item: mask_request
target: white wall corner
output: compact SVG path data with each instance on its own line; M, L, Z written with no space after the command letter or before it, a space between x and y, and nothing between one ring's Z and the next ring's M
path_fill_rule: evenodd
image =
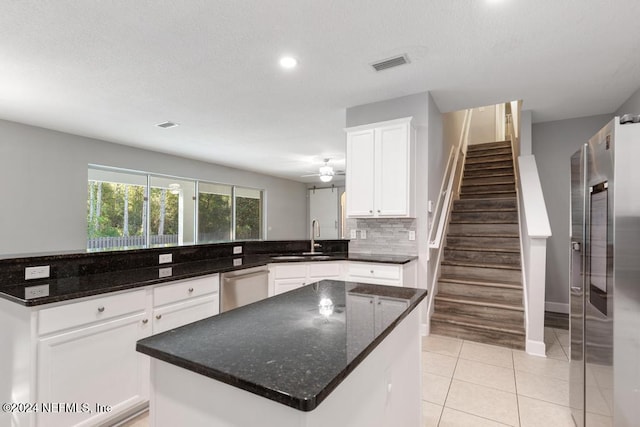
M426 323L421 323L420 328L420 335L423 336L428 336L429 334L429 324L428 322Z
M558 313L569 314L570 312L570 306L568 303L564 303L552 302L547 301L546 303L545 301L545 311L553 312Z
M542 357L546 357L546 346L544 342L545 341L527 340L525 350L527 354Z

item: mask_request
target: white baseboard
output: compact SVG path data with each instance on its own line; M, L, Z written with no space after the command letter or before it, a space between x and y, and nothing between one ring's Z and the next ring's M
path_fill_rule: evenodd
M568 303L546 302L545 303L545 311L553 312L558 313L569 314L570 312L570 306Z
M544 341L527 340L525 349L526 353L535 356L546 357L546 346Z

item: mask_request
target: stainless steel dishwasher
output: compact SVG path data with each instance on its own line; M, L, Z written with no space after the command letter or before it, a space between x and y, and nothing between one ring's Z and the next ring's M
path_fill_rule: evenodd
M261 266L224 273L221 276L221 287L220 312L224 312L254 302L264 299L268 297L268 268L265 266Z

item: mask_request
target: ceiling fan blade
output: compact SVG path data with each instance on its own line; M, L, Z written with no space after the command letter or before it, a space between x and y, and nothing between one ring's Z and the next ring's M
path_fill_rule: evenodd
M301 177L307 177L316 176L320 176L318 175L320 174L317 173L313 174L301 175Z

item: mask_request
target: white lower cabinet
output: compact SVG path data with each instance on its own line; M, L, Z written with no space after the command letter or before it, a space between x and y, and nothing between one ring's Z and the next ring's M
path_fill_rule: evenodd
M367 263L369 262L350 262L347 267L346 280L357 282L395 286L415 287L417 282L417 265L416 261L413 261L403 264Z
M159 333L185 325L215 315L219 313L219 276L215 275L185 280L154 288L153 293L154 304L153 313L153 334Z
M343 276L342 272L343 266L343 262L300 262L271 264L269 267L269 280L270 284L269 289L270 296L277 295L298 288L307 284L317 282L324 279L331 279L340 280Z
M149 359L135 351L136 341L150 335L151 328L147 321L148 315L141 306L141 312L90 326L83 327L40 339L38 343L38 403L62 403L75 406L53 409L51 413L37 412L37 426L92 426L113 416L148 400L149 392Z
M37 402L51 405L50 412L40 411L36 412L37 426L89 426L96 425L122 412L148 401L149 392L149 363L147 357L135 351L136 341L152 334L149 320L147 290L136 290L43 309L38 313L40 334L37 341Z

